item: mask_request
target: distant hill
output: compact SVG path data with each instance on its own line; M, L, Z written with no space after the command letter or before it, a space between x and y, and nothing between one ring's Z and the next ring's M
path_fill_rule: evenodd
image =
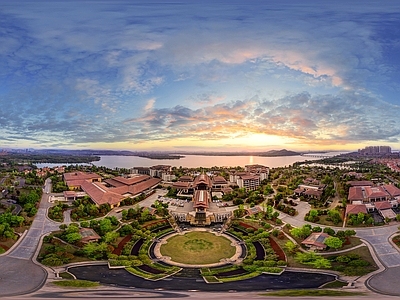
M300 153L298 152L288 150L284 149L280 150L271 150L264 153L260 154L260 156L270 157L281 156L293 156L300 155Z

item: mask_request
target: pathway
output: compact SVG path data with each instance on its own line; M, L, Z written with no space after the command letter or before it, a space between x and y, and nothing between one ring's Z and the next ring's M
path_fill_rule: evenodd
M64 211L63 214L63 224L68 224L72 223L71 218L71 213L72 209L68 209Z
M37 214L30 228L20 241L5 254L0 257L1 274L0 275L0 298L7 296L27 294L36 291L43 285L46 280L48 275L47 271L33 261L36 252L42 235L59 229L59 225L46 217L47 210L50 206L48 194L43 194Z

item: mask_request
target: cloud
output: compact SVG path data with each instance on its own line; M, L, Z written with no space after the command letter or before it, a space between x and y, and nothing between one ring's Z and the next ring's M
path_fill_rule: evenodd
M290 6L265 2L252 5L211 3L207 6L185 2L174 4L159 3L152 5L123 2L80 3L78 11L75 2L26 2L19 6L12 1L5 1L0 10L0 133L4 140L34 140L46 145L73 144L155 141L185 138L218 140L256 133L289 137L304 143L311 141L322 144L376 140L397 143L400 134L398 97L400 72L396 59L400 43L393 28L397 28L399 8L392 3L359 5L335 3L300 2Z
M157 100L153 98L148 100L146 106L145 104L144 110L147 111L152 110L156 101Z
M397 108L393 107L393 113L387 113L389 104L377 101L364 95L357 95L349 93L343 93L337 96L325 95L312 96L306 92L271 101L261 101L247 100L215 105L194 110L180 105L169 109L154 109L150 112L145 113L142 118L129 119L124 124L134 124L138 128L145 128L156 139L168 139L190 137L213 139L218 139L253 133L259 133L293 138L304 141L354 141L395 140L400 133L400 124L396 117Z

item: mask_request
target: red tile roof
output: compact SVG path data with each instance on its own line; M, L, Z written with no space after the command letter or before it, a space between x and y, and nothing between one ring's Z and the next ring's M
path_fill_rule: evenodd
M94 173L76 172L71 172L69 173L65 173L63 174L65 182L68 187L81 187L82 183L85 181L91 181L95 180L100 181L102 179L100 175Z
M346 207L346 215L353 214L357 214L361 212L366 214L367 213L367 209L365 204L348 204Z
M148 175L137 175L139 176L128 177L128 178L120 176L116 177L113 178L113 180L121 183L125 185L132 185L138 183L142 181L149 180L147 179L152 178Z
M261 178L257 175L247 174L249 175L245 175L241 176L241 179L245 181L250 180L258 180Z
M370 181L351 181L347 182L350 186L373 186L373 183Z
M391 203L388 201L379 201L374 203L376 208L376 209L380 210L391 209L392 207Z
M357 186L356 187L352 186L354 187L350 187L349 192L348 199L350 202L355 201L362 201L364 200L364 196L363 193L362 188Z
M311 196L321 197L323 193L323 191L317 190L309 189L305 191L304 194L304 195Z
M147 190L154 187L160 183L162 179L156 178L149 178L149 179L132 185L124 186L119 187L110 189L112 191L119 194L123 195L128 193L134 196L138 195Z
M227 184L227 182L224 177L220 176L214 176L212 180L214 184Z
M82 183L81 187L89 196L96 204L100 205L108 203L108 204L112 205L116 205L120 203L124 197L120 194L111 191L106 187L102 184L97 182L84 181L86 182Z
M179 181L192 182L193 180L194 179L190 176L186 175L182 176L179 178Z
M383 188L384 189L389 193L391 197L395 197L400 196L400 189L395 186L391 184L387 184L382 186Z
M207 208L209 207L209 203L211 199L210 193L208 191L204 190L196 190L194 196L193 200L194 202L193 207L196 208Z
M175 188L180 189L186 189L190 187L191 185L191 183L190 182L186 182L178 181L179 182L175 182L171 185Z
M312 246L325 249L327 247L326 244L324 244L325 239L329 237L331 237L327 234L322 232L316 232L314 233L313 233L303 241L301 243L305 245Z
M210 178L209 176L205 174L201 174L194 179L193 186L196 187L201 184L205 184L210 187L212 187L212 183Z
M82 237L81 242L86 243L93 241L97 241L101 238L93 229L89 228L81 228L79 231L79 233Z
M64 191L63 193L64 197L68 198L69 197L74 197L76 196L76 192L74 191Z
M370 187L366 186L368 187L364 187L366 195L369 198L380 198L384 197L384 198L388 197L388 193L383 189L384 188L380 186L378 187Z
M83 180L100 179L101 181L101 176L97 174L93 173L88 173L82 172L78 171L80 172L75 172L65 173L63 174L64 178L65 181L76 180Z

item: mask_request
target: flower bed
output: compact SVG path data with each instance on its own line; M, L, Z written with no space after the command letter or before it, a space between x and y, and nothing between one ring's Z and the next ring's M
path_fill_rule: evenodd
M282 249L273 238L269 237L270 244L275 253L278 257L278 259L282 261L286 261L286 256L283 250Z
M129 242L132 236L133 235L128 235L118 244L117 248L114 249L113 254L120 255L122 254L122 251L126 243L127 244Z
M243 227L247 229L252 229L257 230L257 228L255 228L255 227L244 222L239 222L239 226Z

